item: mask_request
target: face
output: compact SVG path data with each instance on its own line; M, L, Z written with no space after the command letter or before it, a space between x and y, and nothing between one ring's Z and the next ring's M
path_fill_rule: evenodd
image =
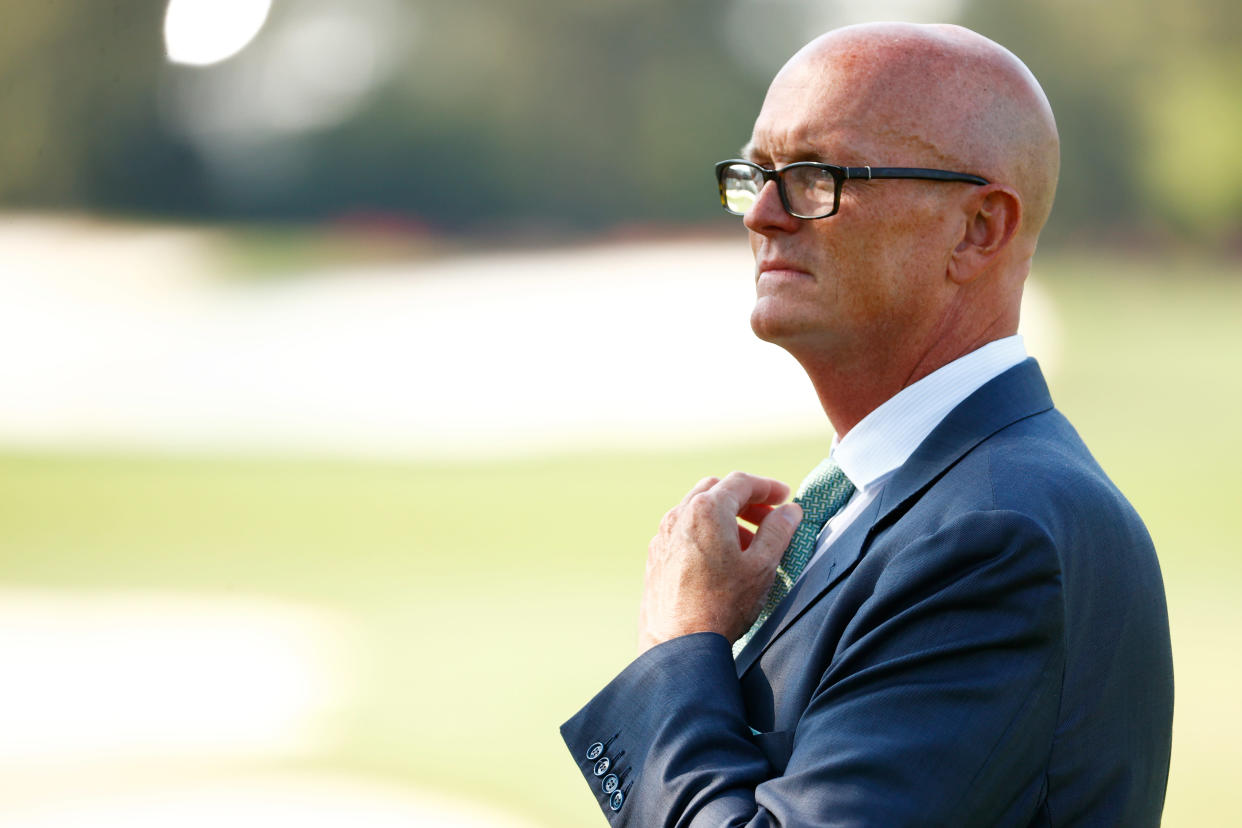
M756 262L756 301L750 321L757 336L788 348L795 356L829 360L877 360L917 346L922 338L930 336L952 295L945 273L957 226L949 202L955 188L936 183L903 180L845 181L838 213L825 219L799 220L783 212L775 182L768 182L744 218ZM830 61L795 58L774 81L758 118L747 151L750 160L770 168L807 160L846 165L899 166L936 166L920 136L904 135L863 102L856 68L836 66Z

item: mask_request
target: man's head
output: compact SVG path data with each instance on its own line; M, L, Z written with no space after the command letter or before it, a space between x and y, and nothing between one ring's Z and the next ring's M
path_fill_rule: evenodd
M1021 289L1039 233L1052 205L1059 160L1058 140L1050 107L1035 78L1016 57L990 40L961 27L870 23L829 32L801 49L774 78L745 151L749 159L771 169L804 160L851 166L891 166L936 168L978 175L989 184L911 180L846 180L836 216L806 221L784 213L774 182L768 182L745 217L757 263L757 300L751 323L758 335L789 349L807 368L832 363L841 371L889 371L903 386L981 344L1016 331Z

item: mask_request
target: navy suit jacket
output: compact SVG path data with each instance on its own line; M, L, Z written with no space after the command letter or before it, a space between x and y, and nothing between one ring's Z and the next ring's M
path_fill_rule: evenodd
M710 632L676 638L644 652L562 728L562 736L611 823L630 826L1146 826L1159 824L1169 766L1173 679L1166 606L1156 554L1140 518L1099 467L1069 423L1054 409L1037 364L1029 359L986 384L951 412L888 481L881 494L806 572L735 662L726 639Z

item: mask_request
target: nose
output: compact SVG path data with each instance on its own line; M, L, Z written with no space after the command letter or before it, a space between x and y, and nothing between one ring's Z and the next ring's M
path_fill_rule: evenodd
M776 180L770 180L765 182L753 204L743 217L743 223L751 231L765 235L782 232L795 232L802 221L790 215L784 208L780 198Z

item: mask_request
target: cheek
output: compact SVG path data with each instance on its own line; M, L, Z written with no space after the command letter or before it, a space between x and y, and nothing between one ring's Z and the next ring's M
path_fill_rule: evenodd
M840 252L848 259L840 263L839 276L829 287L836 293L833 300L839 324L860 342L869 342L878 347L890 347L895 339L907 336L926 303L921 269L911 261L910 251L877 241L869 241Z
M850 252L854 268L865 272L868 284L858 286L860 294L873 302L898 310L914 301L921 302L943 279L948 256L942 218L918 209L907 201L884 205L874 204L872 210L859 210L860 215L866 213L866 225L853 234L854 246Z

